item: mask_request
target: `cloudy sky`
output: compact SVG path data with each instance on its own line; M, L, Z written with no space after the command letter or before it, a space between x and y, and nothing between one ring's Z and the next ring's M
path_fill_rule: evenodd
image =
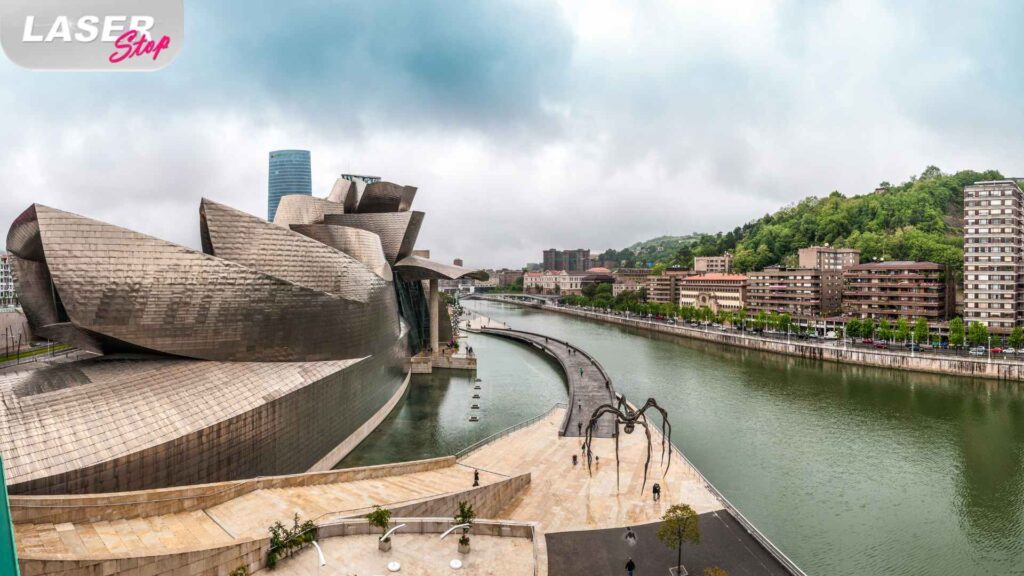
M314 194L325 195L341 172L369 173L419 187L415 208L428 212L419 243L443 261L459 255L473 266L520 266L548 247L618 248L659 235L726 230L808 195L866 193L882 180L901 181L932 163L947 171L995 168L1008 175L1024 176L1024 74L1018 57L1024 50L1024 3L985 1L832 2L755 0L650 2L636 0L332 2L186 2L185 42L173 64L155 73L49 73L24 71L0 56L0 229L32 202L41 202L198 248L198 201L205 196L262 216L266 210L267 152L279 148L306 148L312 151Z

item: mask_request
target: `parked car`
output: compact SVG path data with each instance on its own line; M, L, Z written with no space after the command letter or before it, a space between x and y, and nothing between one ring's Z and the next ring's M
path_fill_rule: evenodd
M1008 347L1003 350L1003 353L1008 354L1016 354L1017 350L1016 349L1012 347Z
M888 349L889 347L887 343L883 342L874 342L873 344L876 349Z
M974 347L969 350L969 354L973 356L981 356L985 355L986 351L987 350L983 347Z
M936 347L930 344L922 344L919 349L927 351L932 350Z
M922 350L922 346L916 343L910 343L905 346L905 347L914 352L920 351Z
M872 338L863 338L862 343L867 344L873 344L874 342Z
M992 353L1003 353L1003 348L999 347L992 347L991 350Z

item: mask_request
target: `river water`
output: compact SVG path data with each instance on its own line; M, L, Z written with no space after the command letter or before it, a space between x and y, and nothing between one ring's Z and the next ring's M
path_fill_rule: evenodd
M674 441L731 502L810 575L1024 574L1024 398L1019 385L825 363L738 349L624 328L550 312L486 302L466 302L466 307L516 328L548 334L571 341L599 359L613 378L617 389L637 404L652 396L669 411ZM473 383L468 376L442 372L416 381L403 405L341 465L347 466L449 454L499 429L542 412L566 396L561 374L544 358L524 346L481 335L470 339L480 358L481 410L469 409ZM470 412L481 412L480 422L468 423Z

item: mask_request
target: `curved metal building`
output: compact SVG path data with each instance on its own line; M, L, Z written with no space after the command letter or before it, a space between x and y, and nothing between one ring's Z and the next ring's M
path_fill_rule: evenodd
M286 196L273 223L204 198L199 209L202 252L36 203L24 211L10 227L7 244L26 316L35 334L98 354L94 358L0 374L0 444L12 493L76 493L133 490L330 468L375 427L398 401L408 383L407 358L426 346L428 327L436 342L438 304L427 300L421 279L474 273L411 256L423 214L409 210L416 188L382 182L370 184L359 198L352 182L337 184L328 199Z

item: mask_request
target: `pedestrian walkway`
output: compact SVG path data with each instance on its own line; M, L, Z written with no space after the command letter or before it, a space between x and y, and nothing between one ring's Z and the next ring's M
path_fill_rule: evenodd
M580 437L585 435L591 417L599 406L606 404L616 405L616 394L610 378L599 363L585 352L564 341L534 333L509 329L499 329L484 327L480 332L512 339L529 344L547 352L557 360L562 367L568 382L570 394L569 411L561 432L563 436ZM605 415L599 421L594 433L594 437L611 438L615 431L615 420L613 415Z

